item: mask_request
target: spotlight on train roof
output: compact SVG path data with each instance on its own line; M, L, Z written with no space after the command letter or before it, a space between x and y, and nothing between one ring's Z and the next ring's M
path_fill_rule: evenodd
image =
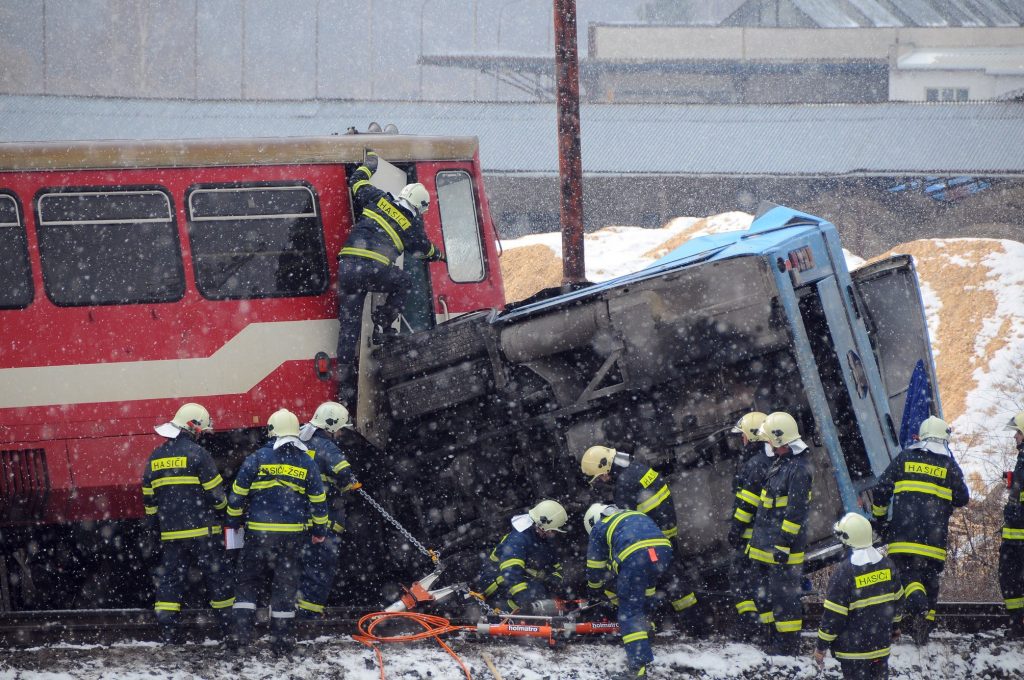
M382 127L375 121L370 123L367 129L367 133L378 134L382 132Z
M396 125L391 122L384 127L383 132L385 134L398 134L399 131Z

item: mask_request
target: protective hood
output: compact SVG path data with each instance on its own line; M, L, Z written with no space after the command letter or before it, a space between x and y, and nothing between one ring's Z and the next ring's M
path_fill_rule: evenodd
M801 439L796 439L788 444L793 454L797 455L802 453L808 449L808 447L805 442Z
M524 513L524 514L514 516L511 521L513 528L520 532L522 532L534 525L534 521L528 514Z
M868 564L874 564L880 561L883 556L876 548L870 547L856 549L852 551L851 561L854 566L862 566Z
M772 458L776 456L774 452L773 448L769 443L765 442L764 445L764 452L767 457Z
M302 425L299 432L299 439L304 442L308 442L316 432L318 428L311 423L307 423Z
M304 451L308 448L305 444L299 437L289 435L278 437L273 444L273 449L276 450L282 446L291 443L298 447Z
M157 434L168 439L174 439L181 434L181 429L172 423L168 422L154 428Z
M948 457L952 457L952 453L949 449L947 442L937 439L927 439L925 440L916 442L908 447L908 450L924 450L939 455L943 455Z
M628 467L631 462L631 456L625 453L616 451L616 452L613 458L613 465L621 467Z

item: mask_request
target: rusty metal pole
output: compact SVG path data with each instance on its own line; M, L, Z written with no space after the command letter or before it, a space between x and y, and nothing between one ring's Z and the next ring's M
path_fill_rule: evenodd
M576 1L572 0L554 0L554 27L560 185L561 204L560 209L563 255L563 286L585 281L581 150L580 135L579 78L577 40Z

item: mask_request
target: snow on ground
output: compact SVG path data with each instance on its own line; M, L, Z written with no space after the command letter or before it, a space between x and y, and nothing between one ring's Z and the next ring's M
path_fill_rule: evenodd
M293 659L274 659L264 649L248 657L231 657L212 643L165 648L152 643L125 643L107 647L58 645L0 654L0 680L201 680L243 677L249 680L379 680L380 674L372 651L351 640L325 637L301 643ZM607 680L625 668L622 646L610 640L562 643L551 649L542 642L478 642L449 636L447 640L468 666L474 680L494 679L483 658L486 653L504 680ZM770 657L750 645L718 641L686 642L664 634L656 637L656 662L649 674L650 679L691 678L704 680L753 679L841 678L836 660L828 659L821 676L808 656L814 642L805 633L806 658ZM987 678L1021 678L1024 667L1024 642L1007 643L998 634L954 635L938 632L926 647L918 648L908 643L896 643L890 667L890 677L896 680ZM458 680L466 678L455 661L433 641L385 646L383 650L386 677L390 680Z

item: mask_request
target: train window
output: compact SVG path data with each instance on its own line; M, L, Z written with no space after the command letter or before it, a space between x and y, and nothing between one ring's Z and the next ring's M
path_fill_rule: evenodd
M436 187L448 273L452 280L459 283L476 282L483 280L485 275L483 250L472 179L469 173L464 171L441 171L436 176Z
M184 277L180 245L170 197L163 189L61 189L43 189L36 197L37 227L44 285L47 294L55 304L67 306L102 305L171 301L180 299L184 293Z
M240 186L192 187L187 196L189 229L198 290L208 299L226 299L303 296L320 294L328 288L328 274L322 224L315 194L310 187L303 185L275 186Z
M25 229L21 219L20 205L12 194L0 192L0 261L6 264L0 270L0 309L12 309L23 308L30 304L34 295L27 249Z

